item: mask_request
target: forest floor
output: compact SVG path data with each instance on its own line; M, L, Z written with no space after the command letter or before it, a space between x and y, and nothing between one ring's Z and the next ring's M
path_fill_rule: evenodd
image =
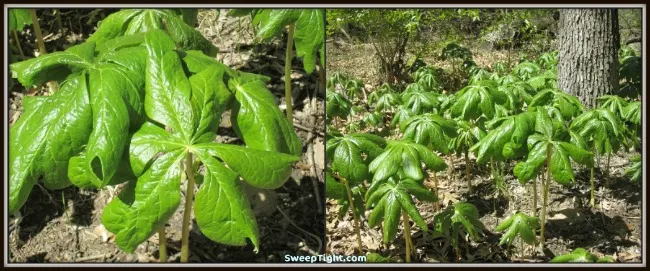
M438 174L439 197L442 204L441 210L458 201L470 202L477 207L480 219L487 229L479 242L461 240L461 262L547 262L555 256L571 252L575 248L581 247L600 257L611 256L619 262L640 262L642 255L642 193L641 184L634 184L622 173L630 164L630 157L638 153L621 151L611 157L609 172L610 187L605 187L606 158L601 159L595 171L595 208L589 207L589 168L575 165L576 180L571 187L565 188L554 182L550 185L548 211L545 236L547 248L543 252L526 244L522 255L519 248L519 241L515 241L511 249L498 245L502 233L493 231L504 219L518 211L531 214L533 210L531 185L522 186L512 173L515 163L505 164L504 179L501 189L497 189L488 165L476 165L475 158L470 154L471 177L473 190L470 194L465 179L465 159L448 156L443 158L452 167ZM366 90L371 93L380 80L374 55L372 47L366 44L334 44L330 41L327 45L327 73L341 72L366 82ZM326 224L328 239L326 252L349 255L357 254L357 242L352 213L339 214L339 207L334 200L328 200ZM411 225L412 237L415 249L411 262L457 262L454 251L449 242L443 238L433 238L431 234ZM370 211L366 210L362 223L361 232L364 252L373 252L401 263L406 255L401 223L395 241L384 248L382 241L382 234L379 227L369 228L367 221ZM474 52L474 58L478 66L485 67L495 61L502 61L508 57L506 52L482 52ZM435 213L433 203L418 203L418 207L429 229L433 229ZM445 63L436 62L435 57L424 57L428 65L445 68ZM348 123L344 120L335 126L340 130ZM424 184L433 188L432 176ZM542 199L538 197L538 212L541 212Z
M324 246L324 215L318 212L317 198L324 198L324 100L319 95L312 104L311 98L317 87L318 79L317 73L310 75L304 74L301 61L294 59L292 81L294 96L294 127L303 144L303 157L294 167L292 177L283 187L273 190L260 190L247 186L246 190L258 222L260 242L259 253L255 253L251 244L241 247L223 245L213 242L201 234L194 221L190 234L190 262L216 262L249 263L284 262L283 255L316 255ZM56 191L48 191L40 186L35 186L21 212L21 217L10 217L9 236L9 262L158 262L158 234L141 244L132 255L121 251L114 241L114 236L101 225L101 217L104 206L116 195L119 188L109 188L98 190L82 190L72 187ZM271 43L258 44L254 42L249 19L226 16L226 10L200 10L197 29L221 50L216 58L234 69L262 74L273 78L267 87L277 98L279 106L284 109L284 43L278 39ZM61 51L82 42L94 31L96 23L114 10L85 9L81 10L60 10L66 19L62 29L58 28L50 9L39 11L47 52ZM167 224L169 262L179 262L183 210L179 209ZM47 89L26 89L16 83L10 94L10 125L16 121L22 111L21 100L24 95L50 95ZM219 128L217 141L235 144L243 144L235 135L230 123L230 112L225 112ZM36 47L31 27L26 27L20 36L22 48L26 55L32 55ZM316 183L319 196L314 190Z

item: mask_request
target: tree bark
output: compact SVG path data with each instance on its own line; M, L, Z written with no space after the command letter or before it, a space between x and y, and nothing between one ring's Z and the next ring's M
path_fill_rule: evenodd
M596 97L617 92L619 87L619 75L618 51L620 46L620 38L618 26L618 14L616 9L562 9L560 13L558 81L558 87L563 90L578 97L586 107L596 107Z

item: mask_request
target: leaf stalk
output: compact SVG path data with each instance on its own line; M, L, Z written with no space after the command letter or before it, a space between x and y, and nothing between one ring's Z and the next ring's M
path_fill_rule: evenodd
M293 49L294 31L295 26L296 25L292 24L288 26L288 36L286 52L285 61L285 98L286 110L287 118L292 128L293 126L292 100L291 81L291 73Z
M189 256L189 226L191 217L193 198L195 182L193 166L193 160L191 152L187 152L185 162L185 169L187 178L186 199L184 208L182 230L181 262L188 262Z

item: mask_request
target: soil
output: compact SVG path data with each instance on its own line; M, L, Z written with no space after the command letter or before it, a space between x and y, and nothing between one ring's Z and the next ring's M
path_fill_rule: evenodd
M590 187L589 183L590 169L574 164L576 180L569 188L553 182L549 191L547 223L545 232L546 248L542 251L529 245L524 246L523 254L518 241L514 241L512 247L498 246L502 233L493 231L497 225L517 211L533 214L532 185L521 185L512 173L515 163L505 165L503 187L497 190L488 165L476 165L475 159L470 153L471 173L473 191L469 194L465 174L465 163L463 158L443 157L451 169L438 173L438 195L442 203L442 209L458 201L470 202L478 208L480 220L486 226L480 241L460 240L461 260L457 259L453 248L446 238L433 238L431 232L425 232L411 222L411 232L415 250L411 262L471 262L475 263L498 262L547 262L555 256L571 252L575 248L581 247L600 257L610 256L618 262L641 262L642 203L641 184L633 184L623 173L635 151L621 152L612 155L609 171L610 187L605 187L606 159L602 158L595 172L596 204L593 208L589 206ZM349 44L338 41L327 43L328 73L342 72L365 81L368 92L378 85L379 76L373 68L376 60L371 57L374 53L371 46L364 44ZM328 236L327 253L358 255L354 220L350 211L343 215L339 214L339 205L333 200L328 200L326 223ZM399 227L396 240L385 247L382 242L382 233L380 227L370 228L366 220L371 212L367 210L362 221L361 233L364 252L378 253L397 262L403 262L405 257L405 245L402 222ZM507 56L502 52L478 52L474 53L477 64L484 67L493 61L502 61ZM418 207L430 231L434 226L434 207L432 203L418 203ZM427 56L426 64L445 68L445 63L439 63ZM428 187L434 187L431 176L425 183ZM340 129L348 123L344 121L335 124ZM541 212L542 201L539 197L537 212ZM361 131L384 130L369 127ZM538 180L538 192L542 183Z
M294 128L303 143L303 158L295 164L291 179L282 187L274 190L262 190L245 186L259 226L260 250L255 254L252 244L242 247L227 246L213 242L201 234L193 220L190 235L190 262L216 262L249 263L283 262L285 254L298 255L317 255L324 246L324 214L318 212L324 204L320 199L324 198L324 101L322 96L312 96L316 91L318 79L317 72L310 75L303 73L301 61L294 58L292 80L294 96ZM56 191L48 191L39 185L34 187L25 206L20 210L21 216L10 217L9 238L9 262L158 262L158 234L141 244L132 255L121 251L114 241L114 236L101 225L101 216L104 206L118 194L119 187L109 187L99 190L81 190L75 187L70 187ZM284 84L283 80L285 44L280 38L268 43L254 43L249 18L236 18L227 16L227 10L199 10L197 29L220 49L217 59L235 69L262 74L273 78L267 87L277 97L278 105L284 110ZM61 10L63 21L71 22L45 42L48 52L60 51L84 40L94 31L97 22L115 10L97 9ZM180 207L166 225L169 262L179 262L183 211ZM49 95L49 89L26 89L16 83L10 95L10 124L14 123L22 111L21 98L25 95ZM217 141L235 144L243 144L235 135L229 120L230 112L225 112L220 125ZM31 57L35 45L31 25L19 34L23 51ZM51 10L38 10L41 29L59 29Z

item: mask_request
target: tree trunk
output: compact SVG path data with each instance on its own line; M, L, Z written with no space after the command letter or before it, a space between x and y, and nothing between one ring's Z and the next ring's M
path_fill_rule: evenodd
M596 97L617 92L619 87L619 75L618 51L620 46L620 40L618 24L618 15L616 9L562 9L560 13L558 81L558 87L563 90L578 97L586 107L596 107Z

